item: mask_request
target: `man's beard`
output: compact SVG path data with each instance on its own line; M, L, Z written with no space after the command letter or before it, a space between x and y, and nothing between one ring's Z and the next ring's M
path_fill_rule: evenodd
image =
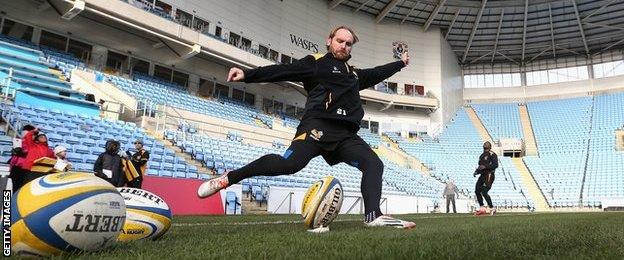
M337 51L330 48L330 50L335 58L341 61L345 61L349 58L349 54L343 51Z

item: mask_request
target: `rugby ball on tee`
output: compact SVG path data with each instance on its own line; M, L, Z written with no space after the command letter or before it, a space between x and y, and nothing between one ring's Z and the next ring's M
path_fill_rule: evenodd
M170 208L164 200L155 194L145 190L134 188L122 187L117 189L125 201L127 214L125 223L118 238L121 242L143 239L148 239L155 240L161 237L167 232L171 225L172 219L172 214Z
M344 194L341 183L337 179L332 176L327 176L312 184L305 194L302 204L302 216L304 220L304 225L310 229L315 229L321 227L328 227L331 222L336 218L342 205Z

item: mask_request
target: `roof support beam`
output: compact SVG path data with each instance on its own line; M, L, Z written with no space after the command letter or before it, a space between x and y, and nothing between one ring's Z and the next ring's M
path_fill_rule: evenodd
M377 23L378 23L385 18L390 11L397 5L400 0L391 0L382 10L377 16L375 20L376 22Z
M617 26L605 24L600 23L596 23L584 22L582 23L586 25L602 27L611 29L624 30L624 27Z
M550 45L549 47L543 50L539 53L530 59L529 60L527 63L530 63L531 62L543 54L547 51L551 49Z
M588 15L583 18L582 17L582 21L584 21L594 15L602 11L607 7L613 3L617 1L618 0L612 0L607 3L603 5L599 8L595 10Z
M360 5L357 9L354 10L354 13L357 12L367 4L371 1L373 0L368 0L366 1Z
M524 14L523 27L522 46L521 62L522 61L524 61L525 57L526 39L527 18L528 14L528 0L525 0Z
M551 6L552 5L548 4L549 18L550 28L551 40L552 46L552 50L553 58L556 58L556 52L555 43L554 32L552 14Z
M558 48L569 52L577 55L580 55L580 53L576 51L563 47L559 46L555 46Z
M468 64L471 64L489 55L494 52L496 52L492 50L488 52L475 59L471 60Z
M505 58L514 63L518 65L520 65L520 63L509 57L500 52L497 52L497 54Z
M419 1L416 1L414 4L414 5L402 20L401 23L402 25L406 20L411 14L415 9L416 7L419 3Z
M495 39L494 48L492 54L491 62L495 61L494 60L497 48L498 41L502 24L504 15L504 9L501 9L501 13L500 15L499 22Z
M615 46L624 42L624 39L622 39L618 41L609 45L600 51L603 52Z
M455 14L446 33L444 39L446 40L452 28L453 27L456 20L460 12L460 9L458 9L455 13Z
M469 38L466 47L462 60L462 63L465 62L466 58L475 35L486 4L488 0L482 0L481 8L480 9L478 13L475 21Z
M346 0L334 0L329 4L329 8L332 9L336 8L339 5Z
M571 1L573 5L576 17L578 23L579 29L582 39L586 53L586 55L590 56L589 55L589 51L585 35L580 17L577 6L576 1L577 0L571 0Z
M445 4L446 0L439 0L438 4L437 5L434 9L425 23L424 27L424 31L427 31L429 27L435 18L435 17L439 12L439 11L444 4Z

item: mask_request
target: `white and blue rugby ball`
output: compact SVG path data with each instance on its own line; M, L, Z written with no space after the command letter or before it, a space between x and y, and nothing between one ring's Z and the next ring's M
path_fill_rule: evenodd
M124 225L126 213L124 201L118 191L108 182L91 174L68 172L66 173L50 174L36 179L23 186L14 197L11 206L11 240L12 250L16 253L23 256L47 256L79 251L96 251L107 247L114 243Z
M124 187L117 188L125 201L127 212L125 224L118 238L119 241L130 241L142 239L147 239L156 240L165 234L170 228L172 220L172 213L166 202L161 198L155 194L145 190L135 188Z
M341 184L337 179L332 176L327 176L312 184L305 194L302 204L302 218L303 216L305 226L310 229L315 229L321 227L328 227L331 222L337 217L343 202L344 192Z

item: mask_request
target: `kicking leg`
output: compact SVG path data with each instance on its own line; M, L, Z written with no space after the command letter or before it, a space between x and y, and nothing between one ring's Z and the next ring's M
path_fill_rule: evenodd
M246 178L263 175L270 176L293 174L304 168L310 160L317 156L321 153L321 149L312 143L303 140L299 140L293 142L283 155L271 154L265 155L241 168L227 173L219 177L204 182L198 189L198 196L204 198L209 196L230 185L235 184Z
M365 209L365 221L368 226L391 226L399 228L411 228L416 225L412 222L404 221L383 215L380 209L380 202L382 190L382 178L384 166L382 161L366 142L357 136L342 142L337 150L330 156L339 161L344 162L359 169L362 173L361 186L361 191Z

